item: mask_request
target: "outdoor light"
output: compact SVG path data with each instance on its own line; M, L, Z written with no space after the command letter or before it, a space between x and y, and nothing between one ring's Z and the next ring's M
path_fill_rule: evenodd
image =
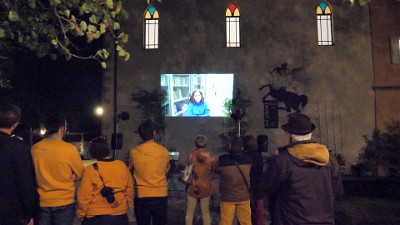
M40 135L45 135L46 131L46 129L45 128L41 128L40 131Z
M95 109L95 114L98 116L102 116L104 112L104 111L103 107L99 106L98 105Z

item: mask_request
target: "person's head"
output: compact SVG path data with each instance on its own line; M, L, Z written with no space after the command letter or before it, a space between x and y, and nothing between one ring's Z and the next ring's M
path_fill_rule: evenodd
M46 133L49 134L55 134L59 132L60 131L63 136L66 133L67 129L67 124L66 117L64 114L60 113L55 113L50 115L45 119L45 123Z
M310 118L306 115L299 113L292 113L288 115L288 122L285 124L281 126L281 128L286 131L285 132L289 134L289 141L291 142L307 140L311 139L312 133L316 126L312 123Z
M198 135L195 140L195 146L198 148L206 148L208 143L208 141L206 137L207 136L202 135Z
M4 105L0 106L0 128L8 129L13 130L16 128L21 118L21 112L20 108L14 105Z
M102 159L110 155L110 148L108 143L105 137L101 136L96 138L95 138L90 142L89 151L90 154L92 158L97 159Z
M256 138L252 135L247 135L243 137L243 148L244 152L251 152L256 151L258 150L257 146L257 142Z
M231 142L229 148L228 153L231 155L238 155L242 153L243 149L243 139L239 137L234 137Z
M139 134L143 141L148 141L154 139L155 131L155 130L151 122L144 122L139 125L138 130Z
M197 103L197 104L205 102L204 101L204 97L202 91L198 90L194 90L191 95L189 101L193 103Z

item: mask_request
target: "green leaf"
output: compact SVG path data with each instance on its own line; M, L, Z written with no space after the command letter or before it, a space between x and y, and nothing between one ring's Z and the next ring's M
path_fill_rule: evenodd
M97 31L97 27L91 24L89 24L89 26L87 28L88 31L95 32Z
M1 28L0 29L0 38L6 37L5 36L5 30Z
M69 19L70 15L70 10L69 9L65 9L64 12L64 13Z
M90 42L94 39L93 34L93 33L89 31L87 32L86 33L86 37L88 41L89 42Z
M122 49L119 51L118 50L118 55L121 56L125 56L126 55L126 51Z
M94 14L93 14L89 17L89 21L94 24L97 24L99 20L97 16Z
M109 54L107 50L106 49L102 49L102 53L105 60L106 59L109 57Z
M101 62L101 66L104 70L105 68L106 70L107 66L106 62Z
M124 61L128 61L130 58L130 53L128 52L127 51L124 57Z
M81 31L86 32L87 28L87 23L85 21L81 21L80 23L80 27Z
M119 30L120 28L120 24L117 22L115 22L113 26L114 28L114 30Z
M107 0L106 4L109 9L112 9L114 7L113 0Z
M58 43L56 39L52 39L51 42L53 45L57 45Z
M118 51L122 50L122 48L119 44L118 46L117 44L116 49Z
M94 37L95 39L99 39L101 35L100 31L97 31L94 33Z
M100 23L100 30L101 34L104 34L106 31L106 26L103 22L101 25Z
M10 10L8 13L8 18L9 20L14 22L18 20L19 18L18 13L16 11Z

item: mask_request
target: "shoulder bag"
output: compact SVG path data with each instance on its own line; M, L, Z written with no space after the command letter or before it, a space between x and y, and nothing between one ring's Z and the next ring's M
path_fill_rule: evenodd
M250 207L253 209L257 208L257 204L256 206L252 193L252 192L248 183L243 173L243 172L238 164L235 160L233 160L241 175L245 184L247 189L250 196Z
M180 181L181 181L186 184L190 184L192 182L193 176L193 172L194 166L191 162L192 153L191 152L189 158L185 167L185 169L181 177Z

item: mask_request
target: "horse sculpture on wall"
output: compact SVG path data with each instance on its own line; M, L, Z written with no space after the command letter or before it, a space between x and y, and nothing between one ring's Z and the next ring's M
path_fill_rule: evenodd
M293 92L291 92L287 91L285 87L280 87L279 89L275 89L271 84L267 84L260 87L259 90L261 90L266 87L270 87L269 88L270 91L263 97L263 102L269 96L270 96L276 99L277 101L285 103L285 107L278 107L278 109L282 109L288 112L292 111L290 110L292 109L299 113L300 111L299 107L301 106L303 108L307 105L308 101L308 97L305 95L299 95Z

